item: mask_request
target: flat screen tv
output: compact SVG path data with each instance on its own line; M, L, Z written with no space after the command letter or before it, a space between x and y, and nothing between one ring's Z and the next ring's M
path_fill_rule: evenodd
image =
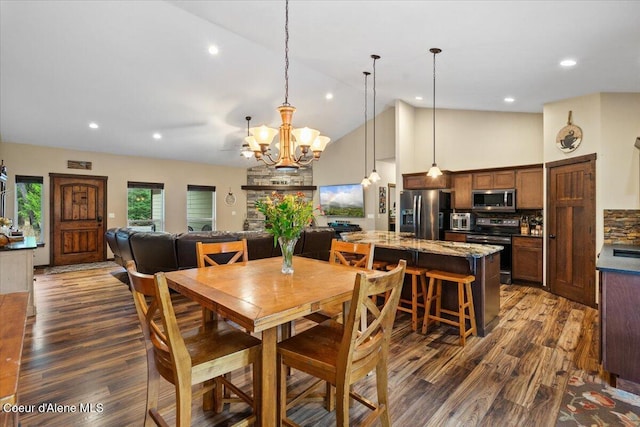
M341 185L319 186L319 194L320 206L326 216L341 217L351 217L364 218L364 192L363 187L359 184L343 184Z

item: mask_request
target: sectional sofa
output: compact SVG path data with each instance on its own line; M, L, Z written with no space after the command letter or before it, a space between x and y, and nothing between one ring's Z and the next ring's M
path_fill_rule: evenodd
M247 238L248 256L250 260L272 257L281 255L279 246L274 246L274 240L272 235L262 232L237 232L217 231L182 233L176 234L160 232L140 232L125 228L110 228L105 235L109 246L114 255L114 261L123 266L130 260L135 260L138 271L148 274L153 274L160 271L169 271L197 267L195 246L197 241L210 242L234 241ZM309 227L304 230L295 247L294 254L328 261L331 241L337 235L332 227ZM221 255L217 261L226 262L225 256Z

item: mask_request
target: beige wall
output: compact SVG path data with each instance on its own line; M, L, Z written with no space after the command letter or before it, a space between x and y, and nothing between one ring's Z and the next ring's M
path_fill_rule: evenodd
M634 145L636 137L640 136L640 93L598 93L564 100L544 105L544 161L549 162L596 153L596 251L600 250L604 240L603 209L640 209L640 152ZM571 153L562 153L556 146L556 137L559 130L566 125L569 111L572 111L572 123L582 129L583 138L579 147Z
M239 188L246 183L246 169L214 166L205 164L125 156L60 149L2 142L0 146L0 156L7 166L9 174L9 192L15 183L15 175L25 175L44 176L44 224L49 224L49 173L65 173L104 176L108 177L107 186L107 211L115 217L107 219L107 228L127 226L127 181L157 182L165 184L165 232L184 232L186 228L186 188L188 184L197 185L216 185L217 230L241 230L246 208L245 192ZM45 230L45 247L37 249L35 265L49 265L49 230ZM79 160L92 162L92 170L86 171L67 169L67 160ZM229 207L223 201L230 188L237 198L235 206ZM10 194L8 198L8 212L14 212L14 195Z

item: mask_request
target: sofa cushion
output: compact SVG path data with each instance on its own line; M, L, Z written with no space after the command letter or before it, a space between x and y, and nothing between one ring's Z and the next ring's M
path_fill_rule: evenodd
M121 265L125 266L127 261L134 260L131 248L130 241L130 237L137 232L129 228L118 228L115 234L116 242L120 255L122 263Z
M248 256L250 260L262 259L280 255L277 249L278 244L274 246L274 240L273 235L266 233L257 234L244 236L247 240Z
M137 270L142 273L149 274L154 274L163 270L163 272L177 270L178 264L176 253L175 238L175 234L160 232L139 232L131 235L130 240L133 257L136 263Z
M199 232L183 233L176 236L176 248L178 268L184 269L197 267L196 244L198 241L207 243L212 242L222 242L239 240L237 233L221 231L211 231L207 232ZM226 263L230 257L226 255L221 255L212 258L217 262L222 263Z
M109 247L114 256L114 261L120 265L124 266L118 245L116 239L116 233L119 228L111 228L106 231L105 236Z
M335 239L335 232L333 228L329 227L309 227L304 230L304 237L303 246L300 255L307 257L328 261L332 239Z

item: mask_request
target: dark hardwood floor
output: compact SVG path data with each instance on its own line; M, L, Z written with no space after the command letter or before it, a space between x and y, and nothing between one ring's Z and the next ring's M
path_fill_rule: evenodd
M512 285L501 288L501 312L499 325L484 338L470 337L465 348L458 346L457 330L443 325L426 335L411 332L409 314L399 314L394 328L389 369L390 409L393 424L397 426L549 426L554 425L567 380L574 370L598 371L598 327L596 310L553 295L537 288ZM20 402L24 405L35 405L35 411L21 415L21 426L143 426L146 385L146 363L141 334L129 290L114 275L125 271L119 267L52 275L36 274L35 290L38 315L28 320L20 383ZM304 426L335 426L335 416L318 404L312 403L289 410L290 417ZM195 399L193 408L194 426L225 425L248 409L239 403L218 416L201 410L201 400ZM200 319L200 309L177 294L174 302L182 327L196 326ZM173 387L163 382L161 411L173 422ZM374 376L358 384L358 391L375 398ZM294 370L289 387L304 387L309 378ZM367 411L357 404L351 410L351 421L357 423ZM247 372L239 372L233 377L241 382L248 378ZM46 413L38 410L41 403L52 403L58 407L48 406ZM302 328L310 324L300 323L297 327Z

